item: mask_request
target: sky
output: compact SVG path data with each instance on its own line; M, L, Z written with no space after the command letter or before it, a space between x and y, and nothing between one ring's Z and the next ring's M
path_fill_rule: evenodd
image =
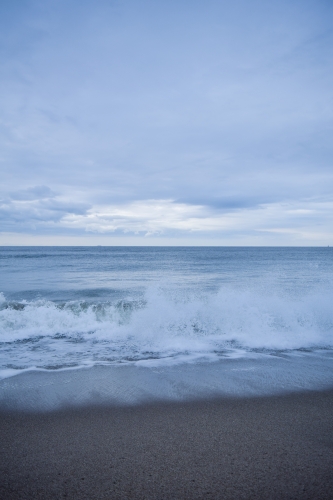
M310 246L333 245L333 0L1 0L0 12L0 245L276 245Z

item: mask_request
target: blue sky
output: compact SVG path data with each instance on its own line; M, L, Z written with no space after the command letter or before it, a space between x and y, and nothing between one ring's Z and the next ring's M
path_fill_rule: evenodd
M232 1L162 0L3 0L0 7L0 245L10 244L267 245L333 245L333 3L329 0L236 0Z

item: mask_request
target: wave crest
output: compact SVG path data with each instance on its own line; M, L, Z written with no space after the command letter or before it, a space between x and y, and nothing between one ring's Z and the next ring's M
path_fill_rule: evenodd
M137 361L149 359L164 359L209 357L213 360L217 357L261 350L279 350L323 348L333 348L333 328L332 293L305 295L301 297L270 295L251 290L243 291L224 288L215 293L189 296L175 289L164 290L158 287L148 290L143 300L124 300L116 302L93 303L75 301L59 304L47 300L8 302L0 293L0 339L3 349L1 364L4 368L51 367L70 366L91 363L107 363Z

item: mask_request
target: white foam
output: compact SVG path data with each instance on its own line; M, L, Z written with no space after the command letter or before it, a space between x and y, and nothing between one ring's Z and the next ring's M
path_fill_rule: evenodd
M148 290L144 300L140 302L131 301L115 303L91 304L80 302L69 302L62 306L46 300L28 301L17 304L6 303L4 295L0 294L2 302L0 312L0 340L3 344L0 365L4 370L23 370L30 367L53 368L112 363L139 363L160 365L188 361L192 363L201 360L215 360L221 357L242 357L253 354L253 350L279 350L329 348L333 346L333 293L328 291L299 296L274 293L269 294L256 290L241 291L230 288L222 288L216 293L190 295L173 288L154 287Z

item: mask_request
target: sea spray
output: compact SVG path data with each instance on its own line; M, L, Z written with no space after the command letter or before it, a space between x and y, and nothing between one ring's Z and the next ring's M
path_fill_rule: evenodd
M64 303L41 300L14 302L3 300L0 306L0 332L1 352L0 361L2 370L15 369L19 370L35 367L51 369L73 366L100 364L128 363L141 361L158 360L162 363L200 359L214 360L223 357L251 356L256 352L270 352L305 349L329 349L333 347L333 295L326 291L325 295L311 292L300 297L284 296L272 293L268 296L255 289L242 291L229 287L223 287L215 293L186 293L173 287L167 289L164 285L149 287L141 300L130 299L110 302L71 301Z

